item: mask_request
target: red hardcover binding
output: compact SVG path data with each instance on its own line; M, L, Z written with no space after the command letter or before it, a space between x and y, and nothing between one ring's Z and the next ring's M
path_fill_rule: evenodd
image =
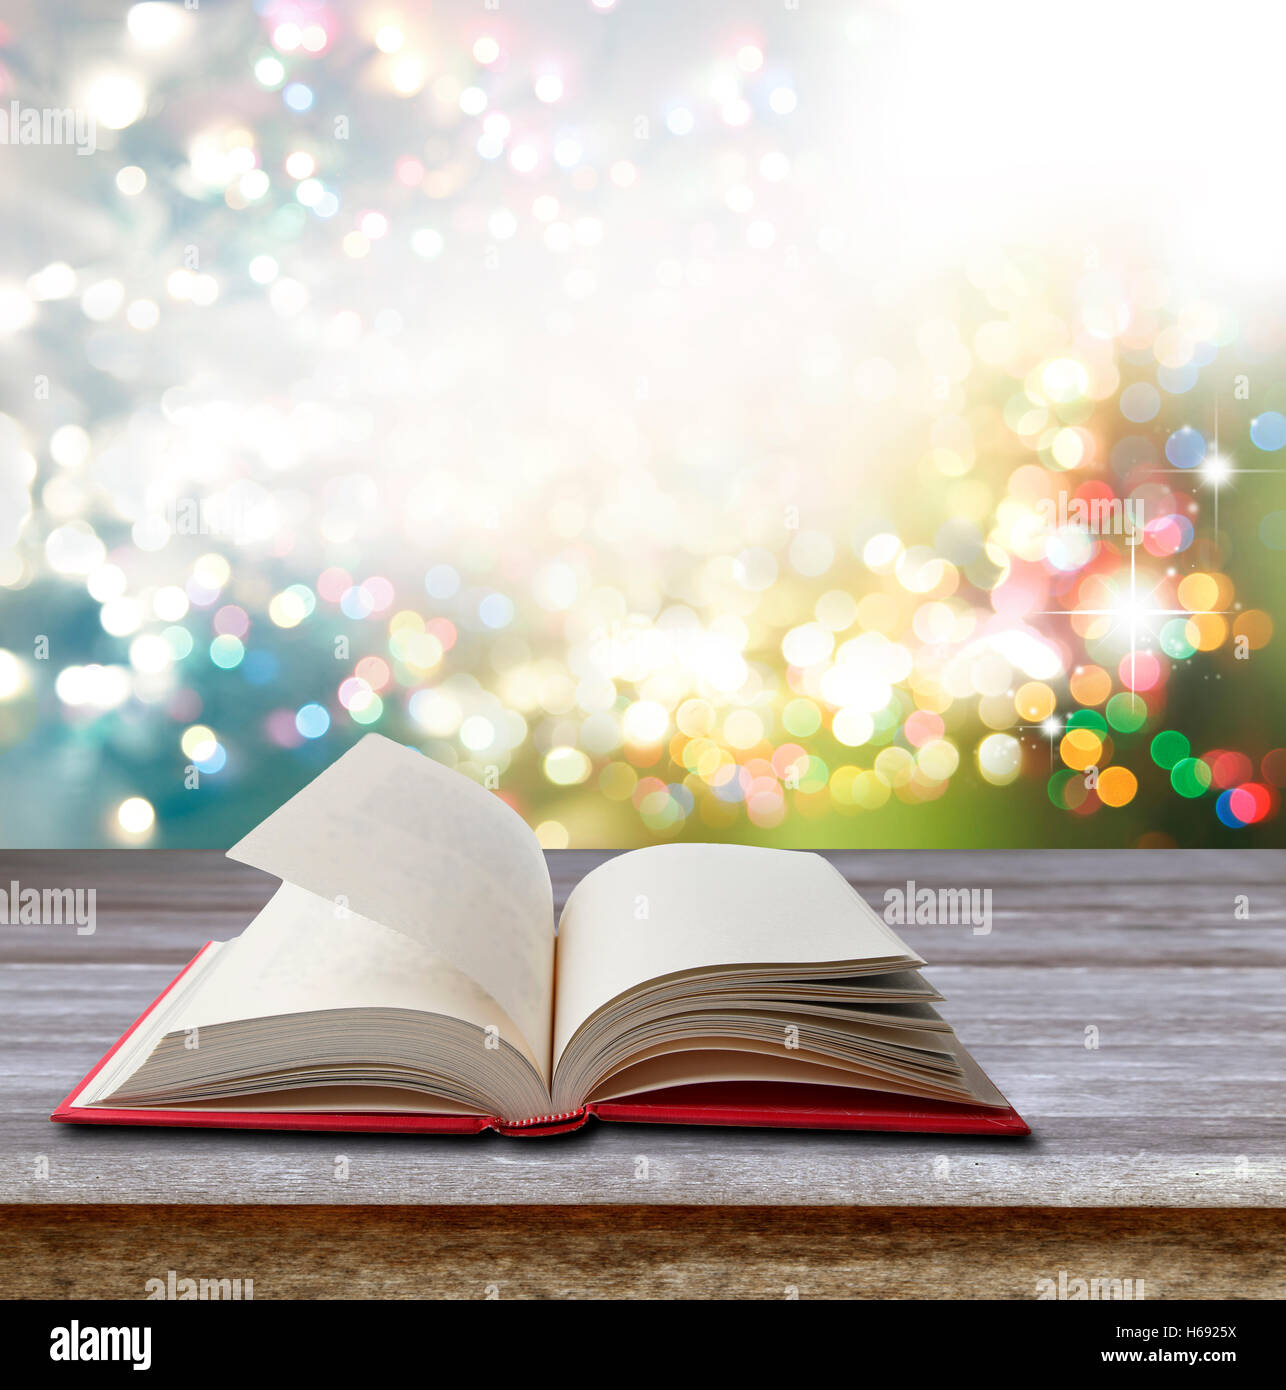
M921 1099L884 1092L788 1083L742 1082L678 1086L612 1101L594 1102L579 1110L511 1124L493 1116L423 1115L399 1113L293 1113L74 1108L72 1103L203 954L208 942L54 1111L50 1118L58 1123L421 1134L476 1134L487 1129L515 1137L559 1135L583 1127L591 1115L603 1121L638 1123L1026 1136L1031 1131L1015 1110Z

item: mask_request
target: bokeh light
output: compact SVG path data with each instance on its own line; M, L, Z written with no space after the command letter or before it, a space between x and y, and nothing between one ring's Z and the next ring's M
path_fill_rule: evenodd
M269 4L222 15L219 44L196 43L202 16L177 4L139 3L95 24L59 26L37 6L8 26L0 66L6 92L39 69L49 102L93 112L94 157L39 144L3 150L16 171L0 279L0 344L17 382L0 424L0 766L41 798L0 815L10 843L226 844L369 730L412 744L504 797L551 848L704 837L781 844L1277 844L1286 761L1277 696L1286 675L1276 632L1286 525L1286 285L1279 284L1271 166L1221 136L1221 102L1174 104L1175 19L1147 2L1112 20L1150 61L1134 65L1021 9L963 61L968 6L780 7L745 26L735 7L592 3L545 16L446 1L428 10ZM1207 177L1261 192L1238 216L1236 267ZM1241 92L1274 46L1213 35ZM1046 89L1062 93L1042 124L1012 118ZM1141 159L1136 132L1166 112L1161 148Z

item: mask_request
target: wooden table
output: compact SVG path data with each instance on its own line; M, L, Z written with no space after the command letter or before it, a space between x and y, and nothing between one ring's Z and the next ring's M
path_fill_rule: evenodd
M1148 1297L1281 1297L1286 1171L1283 1155L1283 960L1286 955L1286 852L837 852L828 856L879 911L890 885L991 888L995 926L985 936L957 926L904 928L947 1000L942 1011L1035 1131L1030 1141L593 1125L572 1136L532 1141L488 1135L466 1139L78 1128L49 1124L47 1114L206 939L234 936L273 892L275 881L208 851L0 852L0 886L95 888L98 929L82 937L69 927L1 926L0 1296L138 1296L154 1275L253 1277L255 1297L502 1296L960 1297L1034 1297L1036 1280L1059 1274L1144 1278ZM565 850L548 855L558 900L604 853Z

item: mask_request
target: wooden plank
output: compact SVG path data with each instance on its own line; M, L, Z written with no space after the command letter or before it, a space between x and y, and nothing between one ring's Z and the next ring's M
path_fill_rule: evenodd
M1263 1213L1252 1225L1236 1212L892 1209L801 1209L617 1208L608 1219L591 1209L395 1207L348 1212L339 1223L330 1209L214 1206L177 1212L171 1207L0 1208L0 1298L143 1298L150 1278L222 1278L251 1281L253 1298L508 1299L892 1299L1034 1299L1041 1279L1128 1278L1146 1300L1280 1298L1285 1291L1286 1212Z
M906 927L901 934L931 960L941 964L988 962L1022 964L1286 965L1286 851L1087 852L1081 851L872 852L834 851L825 853L874 907L882 911L885 891L912 879L922 886L991 888L995 925L986 936L962 927ZM95 888L99 923L93 936L77 936L72 928L0 928L4 962L64 961L185 962L202 942L237 934L275 891L277 881L212 851L133 851L0 851L0 884ZM607 852L548 851L557 907L582 875L612 855ZM1234 918L1235 898L1249 898L1250 920Z
M1282 1134L1279 1124L1158 1149L1153 1132L1134 1126L1112 1152L1083 1137L1087 1122L1079 1118L1042 1127L1042 1141L1003 1153L928 1136L893 1140L885 1136L790 1136L775 1132L609 1127L583 1132L577 1141L543 1140L516 1150L502 1139L403 1141L353 1135L339 1145L320 1136L210 1135L150 1138L97 1131L35 1144L21 1134L5 1144L3 1200L33 1203L248 1203L373 1205L400 1204L722 1205L1006 1206L1031 1202L1072 1207L1279 1207L1286 1204L1280 1157ZM48 1180L34 1178L39 1152L48 1159ZM341 1154L351 1175L342 1185L334 1177ZM647 1178L637 1176L641 1158L648 1162Z
M1286 1068L1282 967L1286 959L1286 855L1276 853L838 853L831 856L877 908L885 888L913 878L922 885L992 887L997 921L989 936L958 927L906 928L904 935L933 962L927 973L949 998L943 1011L1038 1133L1031 1142L597 1125L561 1140L443 1139L256 1135L153 1130L75 1130L47 1123L48 1112L204 940L234 935L274 890L274 881L211 852L110 851L81 854L32 851L0 854L0 885L96 887L98 930L85 937L68 928L0 927L0 1054L8 1063L0 1084L0 1200L22 1203L202 1203L772 1205L1263 1207L1286 1205L1281 1079ZM559 895L605 855L569 850L549 856ZM1251 899L1250 922L1228 920L1235 892ZM333 1181L336 1152L353 1160L348 1183ZM638 1157L648 1158L646 1180L635 1177Z

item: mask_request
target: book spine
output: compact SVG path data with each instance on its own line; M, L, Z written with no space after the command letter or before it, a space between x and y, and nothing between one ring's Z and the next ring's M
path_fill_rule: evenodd
M560 1122L577 1118L585 1114L584 1108L568 1112L564 1112L514 1121L501 1122L505 1128L516 1128L527 1127L540 1124Z
M498 1133L511 1136L537 1136L562 1133L577 1129L588 1121L588 1111L584 1108L509 1122L494 1118L490 1121L491 1127Z

